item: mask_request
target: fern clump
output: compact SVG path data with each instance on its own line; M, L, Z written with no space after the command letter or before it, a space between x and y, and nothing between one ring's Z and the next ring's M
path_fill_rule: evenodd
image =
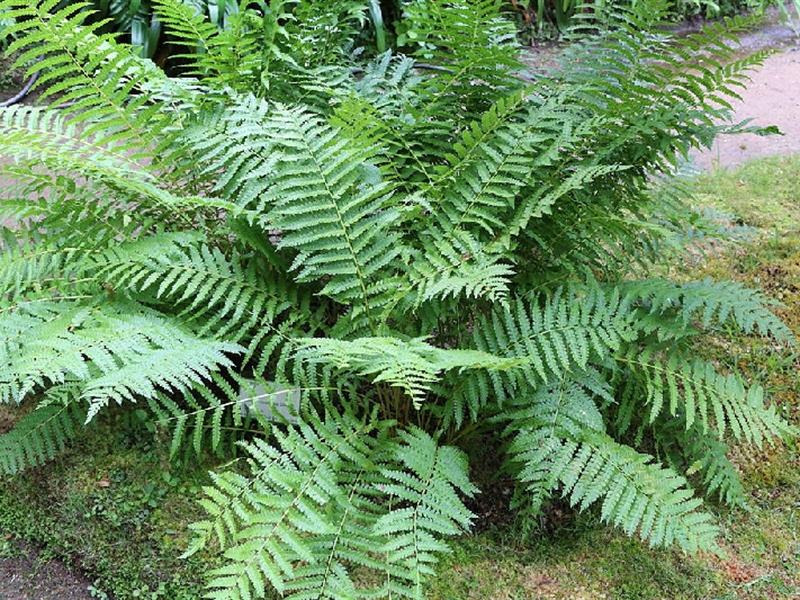
M189 553L215 549L221 562L209 576L208 598L263 598L271 588L290 598L419 598L450 538L469 530L476 518L465 502L477 493L466 452L479 439L503 450L506 472L518 481L512 508L531 519L558 493L581 511L595 506L603 520L654 545L714 551L717 529L692 486L731 504L743 504L743 491L726 453L728 439L759 445L792 432L760 387L699 357L695 346L706 336L735 330L789 344L793 337L762 294L728 282L681 282L641 277L690 218L684 196L652 189L689 152L725 130L726 100L761 56L740 59L727 42L745 22L733 21L677 41L655 34L632 12L604 34L585 38L570 48L564 66L532 80L516 61L514 35L495 0L409 3L403 28L409 54L355 52L367 3L271 3L268 12L245 3L222 31L180 0L152 2L166 31L189 50L175 79L89 23L87 13L51 0L0 0L0 9L15 19L13 49L39 78L44 105L0 111L4 217L17 222L4 230L0 267L0 401L25 407L16 428L0 437L0 468L11 474L49 459L105 412L135 406L171 432L171 452L241 452L244 464L211 475ZM326 44L324 53L308 53L309 43Z

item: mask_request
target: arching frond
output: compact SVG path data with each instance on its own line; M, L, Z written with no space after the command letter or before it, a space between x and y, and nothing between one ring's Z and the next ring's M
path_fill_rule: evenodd
M0 435L0 470L7 475L13 475L27 468L41 465L54 457L65 448L70 441L77 436L87 413L76 403L61 405L54 403L34 410L19 419L10 431Z
M634 377L628 380L625 392L625 400L620 408L619 419L624 423L630 422L630 414L643 405L648 406L650 423L666 409L672 417L679 413L684 417L687 430L697 421L704 434L713 428L721 438L729 428L736 437L758 445L773 437L789 433L793 430L777 413L774 406L768 407L764 405L764 389L758 385L747 387L739 376L719 374L711 364L699 359L691 359L679 353L670 354L662 358L649 349L632 349L628 354L616 357L618 361L630 370Z
M736 282L731 281L715 282L709 279L681 284L666 280L648 280L625 283L622 288L628 296L642 303L645 310L651 315L675 314L687 325L697 322L706 328L715 323L722 324L731 322L746 333L757 333L784 341L793 340L794 336L785 324L772 313L770 309L775 303L756 290L751 290Z
M500 371L512 369L521 365L522 361L512 358L506 358L475 350L443 349L433 346L420 339L404 341L393 337L380 338L374 337L349 340L314 338L297 341L301 360L328 363L346 371L351 370L361 375L371 377L374 383L384 383L401 389L410 396L418 407L442 372L453 370L461 371L477 369L491 371Z

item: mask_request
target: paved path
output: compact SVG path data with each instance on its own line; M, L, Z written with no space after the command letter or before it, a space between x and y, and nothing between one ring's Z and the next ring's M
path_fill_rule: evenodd
M800 153L800 47L791 47L782 50L767 59L759 70L751 74L751 81L745 90L739 91L743 101L734 103L736 121L752 118L754 125L777 125L784 135L761 137L749 134L720 136L711 149L696 156L695 160L698 166L705 168L721 167L726 168L735 167L750 159L768 156Z

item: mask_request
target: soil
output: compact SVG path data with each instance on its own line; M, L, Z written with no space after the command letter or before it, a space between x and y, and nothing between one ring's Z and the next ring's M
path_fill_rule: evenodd
M25 545L14 545L6 539L7 548L13 548L13 556L6 558L0 557L0 600L92 600L89 590L91 583L86 579L77 575L60 562L53 560L43 560L35 550ZM4 543L0 537L0 544Z

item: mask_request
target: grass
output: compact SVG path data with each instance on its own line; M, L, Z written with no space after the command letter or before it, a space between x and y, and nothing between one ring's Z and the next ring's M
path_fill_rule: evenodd
M733 456L749 494L750 511L728 511L717 506L726 558L704 555L689 557L674 551L655 551L602 525L594 514L575 515L560 504L552 507L541 529L528 530L506 521L504 489L491 490L498 504L481 506L485 529L455 542L453 552L443 563L429 593L433 600L613 599L618 600L738 600L791 599L800 597L800 444L794 443L761 449L734 449ZM163 449L136 419L118 419L101 425L71 451L49 465L0 484L0 554L13 551L7 540L20 535L44 548L47 556L61 557L92 574L96 597L185 600L202 597L198 574L207 566L208 556L177 560L187 541L186 525L199 515L191 500L205 481L204 466L170 464ZM688 272L683 264L669 266L673 276L731 278L762 288L784 303L781 315L800 336L800 157L757 161L736 172L717 172L693 183L700 205L712 208L729 229L739 227L751 231L744 242L703 246L705 253ZM769 343L742 336L713 342L703 350L720 363L735 366L766 385L791 422L800 425L800 354L776 350Z

